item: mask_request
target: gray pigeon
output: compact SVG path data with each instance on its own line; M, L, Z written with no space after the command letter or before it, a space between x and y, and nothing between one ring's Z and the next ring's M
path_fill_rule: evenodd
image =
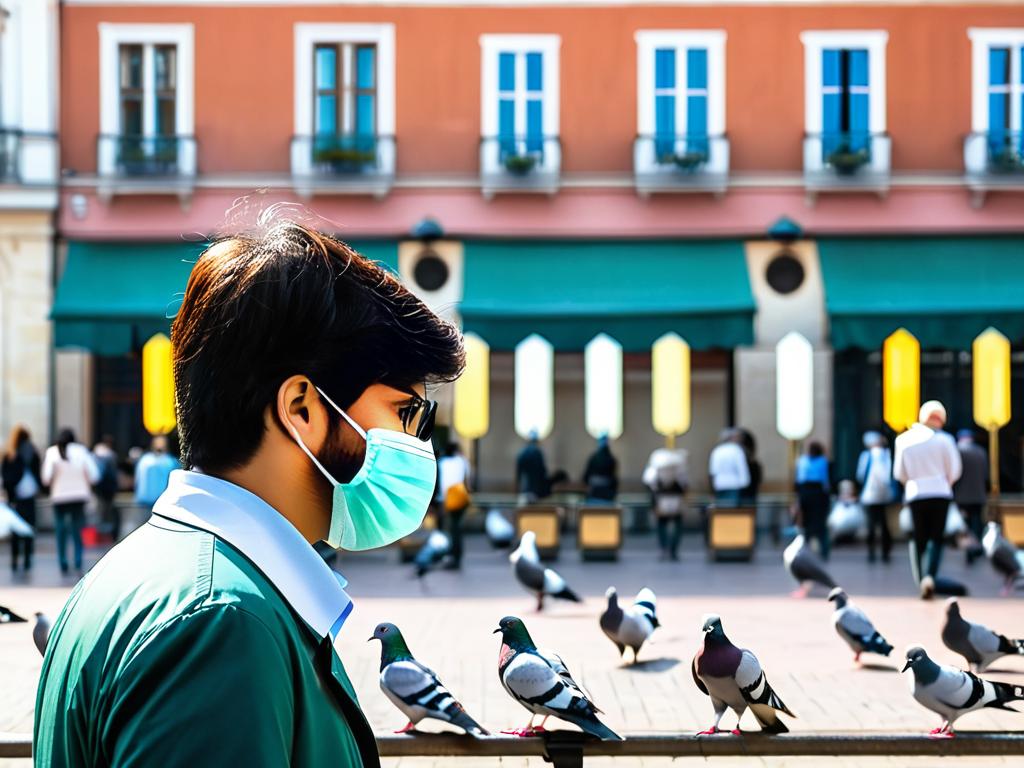
M498 674L503 687L512 697L531 713L530 721L524 729L504 732L520 736L531 736L543 731L548 717L554 716L574 724L587 733L604 740L621 740L620 736L601 722L596 715L602 711L593 704L591 698L573 678L562 659L554 652L538 650L521 619L511 616L501 619L495 633L501 633L503 640L499 655ZM537 715L545 716L540 725L535 727L532 722Z
M987 524L982 540L983 548L993 567L1004 579L1004 585L1001 593L1004 597L1016 586L1021 583L1024 570L1024 553L1018 551L1016 547L1002 535L1001 526L993 521Z
M731 708L737 714L737 728L731 732L739 736L739 721L748 706L766 734L784 734L789 730L775 712L780 711L792 717L796 717L785 705L770 686L757 659L751 651L735 647L725 635L719 615L705 615L703 622L704 643L693 659L692 668L693 679L699 689L711 698L715 713L715 723L697 735L712 735L720 732L719 723L726 710Z
M859 662L862 653L867 652L888 656L893 648L876 629L863 611L850 600L846 592L837 586L829 593L828 600L837 604L832 616L834 627L839 635L855 653L855 662Z
M636 663L639 650L656 628L660 626L656 613L656 598L654 592L646 587L641 589L632 606L624 609L618 603L618 596L615 587L609 587L606 593L608 604L600 619L600 627L619 650L620 656L624 655L626 646L633 650L633 663Z
M51 625L49 618L40 612L35 612L36 622L33 631L33 640L41 655L45 656L45 651L47 646Z
M575 602L582 602L581 598L569 588L564 579L552 569L544 567L540 560L536 545L536 534L532 531L525 531L518 546L510 555L509 559L513 566L515 577L525 589L537 597L537 612L542 610L545 595Z
M941 636L943 643L947 648L964 657L974 672L983 672L996 660L1005 656L1024 656L1024 640L1012 640L989 629L985 626L968 621L963 618L956 598L948 598L946 605L946 617Z
M424 719L434 719L453 724L470 735L489 735L489 732L468 715L463 707L441 683L436 674L413 657L399 629L392 623L383 623L377 626L370 641L375 639L381 641L380 687L385 694L408 719L408 725L395 733L404 733L414 730L416 725Z
M992 708L1018 712L1007 704L1024 700L1024 687L981 679L972 673L963 671L951 666L940 665L930 659L925 650L917 645L906 650L906 663L902 671L912 670L911 690L914 697L921 705L942 716L942 725L929 733L934 738L954 738L953 723L964 714L984 708Z
M514 525L502 514L501 509L493 508L486 513L484 525L486 535L493 548L498 549L507 548L511 543L515 533Z
M26 622L27 620L4 606L0 605L0 624L7 623L15 623Z
M785 565L789 573L799 584L798 589L792 593L793 597L803 598L807 596L815 583L820 584L831 590L837 586L825 569L821 561L807 543L804 534L800 533L784 550L783 557Z
M450 540L446 534L438 530L432 530L414 558L417 578L423 578L450 550Z

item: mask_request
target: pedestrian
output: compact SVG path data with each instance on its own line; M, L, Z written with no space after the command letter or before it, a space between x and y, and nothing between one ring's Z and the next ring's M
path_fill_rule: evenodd
M867 535L868 563L876 563L876 543L880 543L881 561L886 564L890 562L892 543L892 537L887 518L889 505L898 500L894 481L892 475L892 457L885 436L876 431L864 432L863 441L864 448L858 459L856 478L861 488L860 501L866 513L868 530Z
M740 490L740 506L756 506L760 487L763 476L762 466L757 457L757 446L755 436L748 430L742 427L737 429L740 444L743 449L747 464L749 479L747 486Z
M442 567L451 570L460 570L463 553L463 518L471 503L471 497L469 492L470 476L470 466L468 461L463 455L459 443L451 442L446 447L444 455L438 462L438 492L437 497L443 510L450 546L448 558Z
M652 452L642 475L642 481L652 494L652 502L657 522L657 531L661 560L678 561L678 549L682 535L683 514L685 506L685 495L689 484L688 473L688 454L685 449L662 447Z
M723 506L737 506L741 500L741 493L750 486L751 480L747 457L741 444L742 437L737 429L728 428L720 434L718 443L712 451L709 458L709 472L716 501Z
M912 572L921 592L922 599L931 599L936 591L936 582L941 561L949 505L953 497L952 485L959 479L962 469L960 454L952 436L943 430L946 420L946 410L940 402L934 400L924 403L920 408L918 422L896 438L894 457L894 477L905 486L905 499L910 508L913 524L912 538L909 545Z
M2 484L9 506L29 525L35 528L37 498L41 489L41 463L38 453L33 444L28 429L23 425L16 425L11 431L2 462ZM22 536L12 532L11 537L11 571L17 571L19 558L22 558L23 569L26 573L31 570L34 547L34 536Z
M151 511L155 503L168 486L171 473L180 467L179 461L168 453L167 437L161 435L152 437L150 449L139 458L134 469L134 497L137 505L147 512Z
M533 503L550 495L554 484L563 481L566 477L564 470L558 470L554 473L549 475L544 455L540 445L540 441L538 433L534 431L530 435L527 443L518 455L516 463L516 486L520 499L520 503Z
M989 485L989 465L987 451L975 442L974 433L969 429L962 429L957 432L957 448L961 458L962 472L954 487L954 499L966 522L972 538L966 549L966 561L969 566L979 557L985 554L981 542L985 523L984 513Z
M829 463L821 442L811 441L804 454L797 459L795 484L803 528L808 540L817 539L819 556L827 562L830 552L830 540L827 525L830 497Z
M74 567L77 574L81 575L83 568L83 550L82 529L84 525L86 505L92 497L92 486L99 481L100 475L92 454L85 446L77 442L72 430L65 428L59 432L57 442L46 450L42 464L41 477L43 485L47 486L54 513L57 553L61 574L68 574L67 540L70 536L73 545Z
M36 768L72 765L213 765L380 768L376 742L339 655L351 642L345 624L353 606L341 579L313 547L322 539L331 547L362 551L386 546L419 528L434 491L437 469L430 441L437 405L426 397L425 386L456 379L465 363L461 334L413 295L391 272L307 225L280 219L275 206L260 216L262 230L215 242L197 258L171 329L177 421L183 469L174 472L149 521L110 550L53 624L38 689L33 746Z
M616 499L618 488L617 461L611 452L608 437L603 435L597 440L597 448L588 459L583 477L583 481L587 488L587 502L603 503L612 502Z
M94 488L97 501L98 518L104 525L108 526L112 541L116 543L120 539L121 523L121 515L120 510L115 501L115 496L119 489L119 474L114 439L112 435L107 434L94 446L93 456L98 468L100 477Z

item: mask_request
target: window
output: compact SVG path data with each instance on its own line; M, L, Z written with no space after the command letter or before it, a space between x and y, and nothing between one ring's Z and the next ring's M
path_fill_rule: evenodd
M560 38L554 35L481 35L482 54L482 99L481 103L482 169L484 173L508 171L515 173L537 170L558 171L560 156L558 149L559 109L558 79Z
M637 172L658 172L679 167L690 170L701 167L724 173L728 168L728 154L724 143L725 123L725 71L724 58L725 32L718 30L641 30L636 33L638 60L637 144L635 150L635 163Z
M973 89L972 130L979 138L984 137L988 160L997 164L1012 164L1015 168L1021 165L1021 157L1024 152L1024 59L1024 29L970 29L973 51Z
M295 25L295 136L292 147L292 171L299 176L323 171L347 173L373 171L387 176L394 173L394 27L390 24L327 24L301 23Z
M193 136L193 28L191 24L104 24L100 25L101 56L99 174L168 174L192 175L195 171L195 150Z
M853 172L863 165L875 171L889 171L888 140L886 136L885 53L888 33L880 30L858 31L830 31L806 31L800 35L805 48L805 170L815 170L827 165L842 173Z

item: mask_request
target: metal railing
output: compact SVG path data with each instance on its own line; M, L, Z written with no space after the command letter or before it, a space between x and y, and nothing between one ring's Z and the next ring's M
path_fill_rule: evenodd
M864 132L835 132L806 135L804 139L804 172L806 185L811 188L818 187L862 188L875 189L888 187L891 165L891 140L888 134Z
M98 136L98 167L100 175L130 178L172 178L193 177L196 172L196 141L193 136L173 135L107 135Z
M655 134L639 136L635 139L633 149L635 182L639 192L675 191L724 191L728 180L730 140L724 135L688 134L671 135Z
M475 758L540 757L553 764L554 768L579 768L587 757L739 757L772 756L808 757L917 756L1024 756L1024 734L1011 732L959 732L954 740L934 740L923 734L893 733L793 733L777 736L748 733L738 737L724 736L700 737L693 733L627 735L623 741L599 741L574 731L551 731L542 738L525 738L496 736L476 738L453 733L381 736L376 739L380 757L471 757ZM27 734L0 734L0 758L31 759L31 737Z
M21 132L13 129L0 129L0 183L16 183L20 177L18 160L20 152Z
M992 130L984 132L970 133L964 140L964 160L966 173L971 176L1018 177L1024 177L1024 131Z
M308 174L328 178L338 178L384 174L393 175L394 169L395 136L349 134L345 135L335 135L293 136L291 145L292 157L303 161L300 165Z
M500 191L528 191L552 193L558 190L561 164L561 147L559 136L521 135L500 135L480 138L480 160L481 182L485 196Z

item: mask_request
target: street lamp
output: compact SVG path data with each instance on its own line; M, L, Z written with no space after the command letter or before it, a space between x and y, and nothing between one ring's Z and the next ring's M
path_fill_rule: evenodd
M975 422L989 432L989 450L991 490L994 495L999 495L999 456L998 431L1011 420L1011 395L1010 342L1001 332L990 327L975 338L972 347L973 369L973 413Z
M657 339L652 347L652 421L654 430L665 437L667 447L674 448L676 437L686 433L691 425L691 370L690 347L677 333L670 332Z
M585 381L585 423L588 433L595 438L606 436L611 439L618 439L623 433L623 352L621 344L606 334L601 332L587 344L584 351Z
M813 430L814 402L813 371L814 366L812 345L803 335L794 331L785 335L776 345L776 431L789 443L789 478L793 476L798 441L805 439Z
M897 433L901 433L917 421L920 404L920 346L918 340L904 328L900 328L885 339L883 347L883 418L886 424Z
M172 431L176 424L171 342L165 334L157 333L146 342L142 350L142 391L143 423L146 430L152 435L165 435Z
M554 417L554 352L552 344L538 334L534 333L525 338L516 346L514 354L514 423L517 434L526 440L535 435L542 440L552 432Z
M468 439L475 440L485 435L489 428L489 344L475 333L469 332L464 335L464 345L466 357L466 363L464 371L454 385L454 404L453 425L457 433Z

